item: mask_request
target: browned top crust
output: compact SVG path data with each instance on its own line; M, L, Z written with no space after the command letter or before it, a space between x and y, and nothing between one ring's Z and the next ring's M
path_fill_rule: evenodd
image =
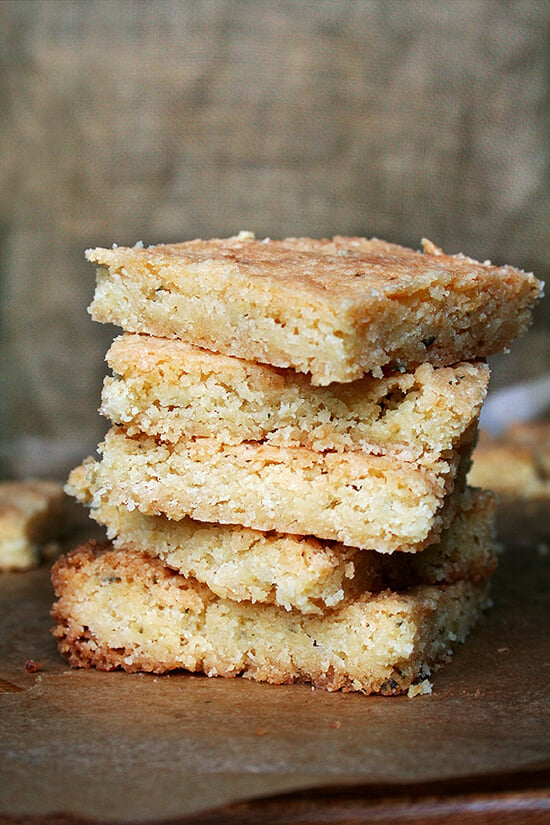
M383 369L409 369L426 361L438 367L481 358L506 349L531 323L531 307L542 294L542 284L532 275L509 266L496 267L461 255L448 256L427 240L422 253L377 239L335 236L332 240L303 238L256 240L251 233L243 232L232 238L143 247L87 250L86 257L97 265L97 286L89 312L96 321L116 324L127 331L181 339L213 351L310 374L313 384L351 381L369 372L380 378Z
M294 238L257 240L250 232L243 232L228 239L195 240L179 243L143 247L139 246L89 249L86 253L87 259L96 264L116 268L135 261L156 266L165 264L171 267L173 278L177 282L178 265L198 267L210 271L218 269L276 283L286 290L298 286L302 297L306 294L327 298L339 305L356 304L360 306L370 305L379 298L397 296L423 283L427 286L435 281L453 282L457 287L462 279L483 281L496 276L504 282L521 281L535 299L541 295L541 283L532 275L510 266L495 267L488 262L480 263L462 254L446 255L429 240L423 240L423 252L417 251L376 238L335 236L331 239Z

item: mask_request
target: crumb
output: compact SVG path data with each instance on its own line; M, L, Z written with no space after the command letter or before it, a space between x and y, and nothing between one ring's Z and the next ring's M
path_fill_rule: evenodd
M500 654L503 653L509 653L509 648L507 647L501 647L503 648L498 648L497 652Z
M330 728L339 729L341 726L341 722L339 721L332 721L329 726Z
M267 731L265 728L259 728L255 730L255 735L259 736L263 736L266 735Z
M408 698L413 698L419 695L432 694L432 683L428 679L424 679L424 680L416 684L411 685L408 690L407 693Z
M38 661L32 659L28 659L25 663L24 668L25 672L30 674L39 672L43 671L44 668L42 663Z

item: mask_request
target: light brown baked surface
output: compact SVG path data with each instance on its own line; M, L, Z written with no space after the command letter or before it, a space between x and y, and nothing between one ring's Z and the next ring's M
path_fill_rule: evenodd
M107 535L115 547L123 547L157 557L181 574L204 583L217 595L223 598L273 604L307 613L319 613L350 600L366 590L399 589L418 584L448 583L470 576L483 578L494 568L496 556L493 529L495 504L493 495L477 490L468 490L462 498L457 515L438 543L418 553L384 555L375 551L359 550L334 542L320 540L313 537L260 531L233 525L202 523L189 518L174 521L162 516L146 515L111 503L108 490L90 510L91 517L107 528ZM90 506L93 497L84 468L80 468L71 475L72 490L83 504Z
M115 339L106 358L115 375L104 381L101 411L114 423L123 425L130 435L142 432L169 441L176 441L183 436L216 437L227 443L255 440L283 446L303 445L318 450L339 450L362 449L374 453L395 454L412 461L425 453L437 454L460 446L470 427L476 423L486 394L489 375L488 366L481 362L438 368L425 363L411 373L393 373L381 379L367 377L345 384L333 384L328 387L313 387L305 376L291 370L262 365L197 348L182 341L128 333Z
M532 306L542 294L542 285L535 277L508 266L497 267L459 255L447 256L428 241L422 253L375 239L358 238L258 240L245 231L232 238L158 246L88 250L85 257L97 266L97 286L90 310L94 320L120 325L126 331L181 338L197 345L249 360L310 373L313 384L351 381L370 371L379 376L384 366L408 369L426 361L438 366L484 357L504 349L529 326Z
M44 545L63 535L68 526L68 499L63 490L63 485L58 481L46 479L27 479L0 483L0 570L25 570L39 565Z
M238 524L258 530L271 530L338 541L351 546L385 552L400 550L417 551L438 540L440 532L452 522L468 468L471 444L438 460L411 463L386 456L374 456L363 452L321 453L302 447L279 447L251 442L228 446L216 439L182 439L174 444L160 443L148 436L129 437L121 427L111 427L100 447L103 456L99 462L89 458L85 465L94 505L109 491L110 502L151 515L163 514L175 520L190 516L200 521ZM72 483L70 476L66 491L73 494Z
M306 681L329 690L350 690L388 694L402 693L449 657L451 650L464 640L487 601L487 582L460 581L452 585L424 586L397 593L366 594L339 610L323 616L310 616L276 607L219 599L204 585L180 575L155 559L123 549L100 552L87 544L56 563L51 574L57 598L52 609L59 649L72 666L161 673L180 668L213 676L238 676L279 684Z

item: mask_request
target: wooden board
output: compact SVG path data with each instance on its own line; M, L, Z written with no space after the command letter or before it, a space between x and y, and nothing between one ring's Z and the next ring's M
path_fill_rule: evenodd
M213 679L181 673L165 676L71 670L59 656L51 636L49 610L53 597L47 566L28 573L0 577L0 822L80 821L159 822L167 820L213 822L470 822L547 821L550 816L549 774L550 762L550 563L546 507L530 514L537 522L533 541L518 518L515 533L508 517L506 545L493 588L494 605L451 663L433 677L433 694L416 697L374 697L326 692L303 686L269 686L238 679ZM25 666L32 659L37 669L29 673Z

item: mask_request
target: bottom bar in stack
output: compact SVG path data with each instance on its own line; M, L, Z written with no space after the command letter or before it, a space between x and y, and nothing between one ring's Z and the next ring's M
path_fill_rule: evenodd
M222 598L197 579L184 576L154 555L122 546L87 544L56 562L52 577L57 596L52 611L60 651L73 666L161 673L177 669L228 677L239 676L279 684L307 681L320 688L387 694L404 693L447 660L458 642L463 642L487 603L489 583L495 564L492 524L492 498L484 493L474 493L472 508L461 512L440 543L414 555L414 571L410 567L409 554L398 553L384 557L376 591L368 589L354 597L344 598L336 608L310 614L272 604ZM463 546L469 562L458 580L452 558ZM398 590L399 586L411 581L415 583Z

